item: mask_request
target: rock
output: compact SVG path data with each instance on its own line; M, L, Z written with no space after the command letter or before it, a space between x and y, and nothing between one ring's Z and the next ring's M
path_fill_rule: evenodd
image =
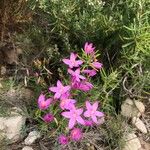
M40 133L36 131L31 131L33 132L30 132L28 136L25 140L24 143L25 141L25 145L30 145L34 143L39 137L40 139Z
M95 150L95 148L92 144L91 146L89 146L87 150Z
M141 132L146 134L147 132L147 130L144 123L143 124L142 120L138 119L140 118L133 117L132 122L132 124L136 126L137 129L141 131Z
M140 142L142 146L139 150L150 150L150 143L148 143L144 141L141 139L140 138Z
M0 82L0 88L3 88L2 84Z
M33 148L28 146L26 146L21 150L33 150Z
M145 107L143 103L139 101L134 101L135 105L139 111L140 113L144 113L145 111Z
M132 100L128 98L128 99L125 100L121 107L121 114L126 117L136 117L141 115L139 112L139 111Z
M1 69L1 74L0 72L1 75L5 75L7 70L6 71L6 67L2 66Z
M11 111L10 116L8 117L0 117L0 125L1 135L6 138L11 142L9 143L13 143L17 141L22 137L21 132L22 127L25 125L25 121L26 119L23 115L19 114L16 110L16 107L15 110ZM20 109L19 110L20 112Z
M140 147L141 149L141 145L140 141L134 133L129 133L125 138L126 143L125 144L125 148L124 146L123 150L139 150Z
M2 99L6 99L4 100L9 101L9 103L12 103L18 106L20 105L23 106L25 104L31 104L32 101L34 96L34 92L32 90L25 88L20 88L19 86L17 87L14 89L15 88L11 88L7 91L3 91L3 95L2 93L0 96L2 95Z

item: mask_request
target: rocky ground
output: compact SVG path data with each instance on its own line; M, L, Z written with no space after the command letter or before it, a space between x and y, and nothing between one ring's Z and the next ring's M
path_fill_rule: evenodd
M13 86L13 82L9 82L1 77L0 82L0 144L1 150L44 150L59 149L55 147L55 140L49 140L42 136L40 132L38 132L34 126L30 121L30 115L28 114L27 107L32 101L34 98L34 93L32 90L25 88L21 85L17 86ZM125 118L131 130L128 130L126 135L124 135L124 139L125 143L123 150L150 150L150 100L136 100L128 98L124 102L121 107L121 114L123 118ZM91 150L104 150L109 148L103 146L101 147L96 145L96 143L86 143L86 145L80 149ZM13 81L10 77L9 81ZM69 149L75 149L70 147Z

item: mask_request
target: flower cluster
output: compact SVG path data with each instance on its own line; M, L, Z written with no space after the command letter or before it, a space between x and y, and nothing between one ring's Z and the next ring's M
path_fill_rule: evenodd
M40 110L45 110L47 109L57 101L59 104L58 106L61 111L61 117L67 118L68 122L68 129L71 130L69 136L61 135L60 134L59 140L58 138L60 144L67 145L70 140L74 141L78 141L82 139L83 135L83 134L80 128L74 126L81 125L85 127L88 126L93 126L98 125L101 123L101 119L104 115L104 113L99 111L98 108L98 103L96 100L93 104L88 100L85 101L85 106L82 105L82 108L78 108L77 103L78 105L77 99L74 99L74 95L73 92L77 90L84 92L88 92L89 90L93 89L94 86L90 83L90 78L96 75L98 70L102 68L102 64L95 58L98 56L92 43L85 43L85 44L82 57L81 58L78 54L72 53L70 54L70 58L68 59L63 59L64 65L65 63L68 67L67 71L70 77L70 81L69 79L68 85L64 85L60 80L58 80L56 86L52 87L49 88L49 92L53 93L53 97L46 99L45 95L41 94L38 99L38 106ZM55 117L52 113L47 113L47 114L43 116L43 120L47 123L49 123L53 121Z

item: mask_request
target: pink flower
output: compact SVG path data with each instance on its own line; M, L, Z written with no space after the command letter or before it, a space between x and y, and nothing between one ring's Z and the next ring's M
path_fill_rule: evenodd
M74 89L79 89L80 85L80 82L76 81L72 76L71 81L71 87Z
M72 129L75 125L77 122L83 125L84 125L84 121L81 117L80 115L83 113L83 109L82 108L78 109L75 108L75 106L73 107L72 108L70 111L64 112L63 111L62 116L66 117L64 118L69 118L70 119L69 122L69 126L68 124L69 129Z
M59 143L63 145L67 145L69 142L69 138L68 137L64 135L60 135L58 139Z
M97 69L101 69L102 67L102 63L97 62L93 62L92 65L93 66Z
M47 123L52 122L54 120L54 116L51 114L50 113L46 114L43 118L43 120Z
M54 98L58 99L59 98L64 94L69 91L71 87L69 86L63 86L61 82L58 80L57 83L57 87L50 87L49 90L55 93Z
M92 70L86 69L88 70L83 70L83 73L85 73L92 77L93 76L97 75L96 74L96 72L93 68Z
M83 62L82 60L76 60L77 57L78 56L73 53L71 53L70 58L71 59L63 59L63 62L69 66L71 68L75 67L79 67Z
M89 43L89 45L87 41L84 46L84 50L86 54L90 54L94 52L95 47L93 47L93 43Z
M93 86L91 83L84 80L80 82L76 81L73 77L71 80L71 85L73 89L77 89L81 90L85 92L90 90L94 87Z
M84 112L84 116L87 117L91 117L91 118L94 123L98 124L97 117L102 117L105 115L101 112L97 111L98 106L98 102L95 102L92 106L89 101L86 101L86 105L87 111Z
M82 90L82 91L86 92L92 89L93 87L93 85L89 82L84 81L80 82L78 89Z
M71 139L75 141L79 141L83 138L83 134L81 130L82 129L77 128L74 128L71 132L71 136L70 134Z
M41 94L38 99L38 105L39 109L43 110L47 109L50 105L52 101L52 99L50 98L46 100L45 95Z
M75 106L74 105L76 102L76 100L72 99L63 99L62 101L61 99L60 106L62 110L67 109L71 110L70 109Z
M69 92L69 91L61 95L60 100L69 99L70 96L71 98L71 94Z
M80 79L86 79L84 76L80 75L80 68L79 68L74 71L70 69L68 69L68 73L71 74L74 79L75 80L79 82L80 82Z

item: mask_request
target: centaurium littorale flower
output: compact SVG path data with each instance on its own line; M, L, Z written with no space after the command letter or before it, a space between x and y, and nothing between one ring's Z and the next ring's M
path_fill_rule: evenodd
M100 63L96 61L97 62L93 62L92 65L93 67L97 69L101 69L103 65L101 64L103 63Z
M78 89L83 91L86 92L90 90L94 87L91 83L86 81L83 81L79 83L79 85Z
M75 80L79 82L80 82L81 78L82 80L87 78L83 77L85 76L80 75L80 68L79 68L74 71L70 69L68 69L68 73L71 74L74 79Z
M63 99L62 101L61 99L60 106L62 110L67 109L69 110L73 108L71 107L74 107L74 105L76 102L76 100L74 99Z
M49 113L45 115L44 114L43 120L47 123L49 123L53 121L54 120L54 116L50 113Z
M38 106L40 110L44 110L48 108L50 105L52 101L52 99L50 98L46 99L45 96L46 95L40 94L39 98L38 99Z
M86 117L90 117L94 123L98 124L97 116L98 117L103 117L104 115L104 113L97 110L98 108L98 102L95 102L92 106L89 101L86 101L86 109L88 109L84 112L84 116Z
M83 138L83 134L80 128L75 128L71 130L70 138L74 141L79 141Z
M67 86L63 86L61 82L58 80L57 83L57 87L50 87L49 90L55 93L54 97L55 99L59 99L61 96L69 91L71 87L69 85Z
M87 41L84 46L84 50L86 54L90 54L94 52L95 48L94 46L93 48L93 43L89 43Z
M79 67L83 62L82 60L76 60L77 56L76 54L72 53L71 52L70 59L63 59L63 62L69 66L71 68L75 67Z
M63 145L67 145L69 142L69 138L68 137L64 135L60 135L58 139L59 143Z
M62 116L64 116L64 117L69 119L69 121L68 128L71 129L74 127L77 122L83 125L84 125L84 121L82 117L81 116L82 112L83 114L83 109L82 108L78 109L77 110L75 106L73 107L71 107L73 108L69 110L71 111L62 112Z
M81 71L91 77L96 75L96 70L92 69L93 70L88 69L84 69L86 70Z

